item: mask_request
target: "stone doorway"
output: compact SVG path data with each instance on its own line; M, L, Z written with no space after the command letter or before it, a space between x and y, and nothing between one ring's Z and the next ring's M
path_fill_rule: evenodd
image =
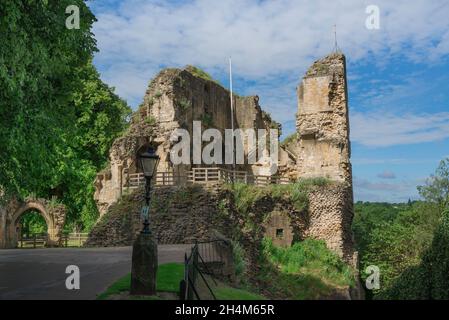
M61 237L62 229L65 222L66 212L66 207L53 201L49 201L45 199L29 199L22 201L12 200L5 209L1 210L0 215L0 248L16 248L18 243L20 232L20 218L28 212L35 211L43 217L47 226L47 233L48 237L46 243L46 247L54 247L59 246Z

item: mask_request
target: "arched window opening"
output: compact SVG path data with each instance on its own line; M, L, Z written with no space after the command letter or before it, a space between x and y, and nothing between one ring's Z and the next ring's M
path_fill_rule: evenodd
M47 241L48 236L47 233L48 227L46 222L44 218L40 212L34 208L30 210L26 211L17 219L16 224L16 230L18 237L18 247L23 248L29 248L44 247Z

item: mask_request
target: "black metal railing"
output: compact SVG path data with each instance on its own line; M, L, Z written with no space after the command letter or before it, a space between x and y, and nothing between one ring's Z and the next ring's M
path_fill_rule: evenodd
M224 258L220 250L218 250L219 246L227 245L224 240L211 240L213 241L200 242L196 243L192 248L190 255L185 254L184 269L184 278L180 283L180 300L200 300L211 299L216 300L216 297L210 284L211 280L216 286L217 284L213 277L222 273L221 270L225 263Z

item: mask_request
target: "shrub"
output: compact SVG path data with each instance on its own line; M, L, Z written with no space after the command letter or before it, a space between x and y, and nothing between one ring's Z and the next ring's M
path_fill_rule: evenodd
M155 125L157 121L153 116L149 116L145 118L145 123L151 126Z
M246 269L245 253L243 248L240 244L239 242L233 241L232 242L232 249L234 262L235 272L236 277L239 278L245 273Z
M219 84L216 80L211 77L208 73L198 67L190 65L189 65L184 69L189 72L195 76L203 79L203 80L215 82L215 83Z
M201 121L204 126L204 127L208 128L213 127L214 123L213 122L212 116L209 114L203 114L201 118Z
M180 108L184 111L185 111L189 108L191 107L191 103L188 99L184 98L181 99L177 102L179 103L177 103Z

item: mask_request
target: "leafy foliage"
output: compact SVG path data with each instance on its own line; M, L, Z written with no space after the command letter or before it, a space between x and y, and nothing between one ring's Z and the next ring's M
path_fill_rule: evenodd
M32 193L39 197L50 198L56 195L68 208L67 227L76 225L87 230L94 222L98 214L93 198L93 180L97 171L106 165L108 151L113 141L126 126L130 109L101 79L90 61L96 49L91 27L96 18L82 0L40 1L19 1L5 0L0 3L0 31L2 35L2 45L0 49L0 147L0 185L7 195L18 195L23 198ZM77 5L80 9L80 30L70 30L65 27L65 8L69 5Z
M449 210L446 210L443 214L441 221L436 231L430 247L424 252L420 263L412 266L406 269L395 279L390 287L379 295L381 298L394 299L449 299Z
M151 126L155 125L157 122L156 118L153 117L153 116L149 116L145 118L145 123Z
M28 211L20 218L21 230L22 235L27 235L45 233L47 232L47 225L45 220L40 213L33 211Z
M308 239L294 244L290 248L277 247L273 245L271 239L266 238L262 243L262 247L261 254L259 258L261 269L259 276L259 280L266 284L274 294L283 296L287 298L300 299L313 299L322 298L333 294L340 289L347 288L354 285L355 279L354 271L348 266L333 252L328 249L323 241L312 239Z
M211 115L206 113L201 116L201 121L204 127L206 128L210 128L214 126L214 124L213 119Z
M188 110L191 106L191 102L186 98L183 98L179 100L178 103L177 103L180 108L184 111Z
M0 50L0 130L0 185L10 194L18 193L24 195L31 191L42 193L42 181L54 182L54 172L62 166L58 159L61 150L57 147L65 143L61 135L72 125L71 111L67 107L78 81L75 70L88 62L96 48L90 29L95 18L83 1L79 0L43 1L25 1L5 0L0 2L0 32L2 39ZM69 5L77 5L80 9L80 30L68 30L65 25L65 8Z
M383 294L404 271L420 263L421 257L432 241L433 232L438 224L439 214L436 206L425 202L415 202L411 207L406 204L383 204L361 203L356 204L356 213L353 225L354 234L360 257L360 269L363 282L367 275L364 271L369 265L377 265L380 269L380 280L381 290L374 292L374 296L385 297Z
M449 157L441 161L434 175L429 178L424 186L419 186L418 190L420 194L426 201L439 204L442 210L449 205Z
M370 265L377 265L380 269L380 289L374 292L367 292L375 298L388 299L447 299L449 295L449 283L447 275L449 270L449 250L448 246L449 236L448 210L442 212L442 208L448 203L448 196L447 187L449 183L448 166L449 162L446 160L441 162L439 167L425 186L419 187L419 191L426 201L411 202L407 204L357 203L353 225L354 233L360 256L360 268L363 281L367 275L363 271Z

